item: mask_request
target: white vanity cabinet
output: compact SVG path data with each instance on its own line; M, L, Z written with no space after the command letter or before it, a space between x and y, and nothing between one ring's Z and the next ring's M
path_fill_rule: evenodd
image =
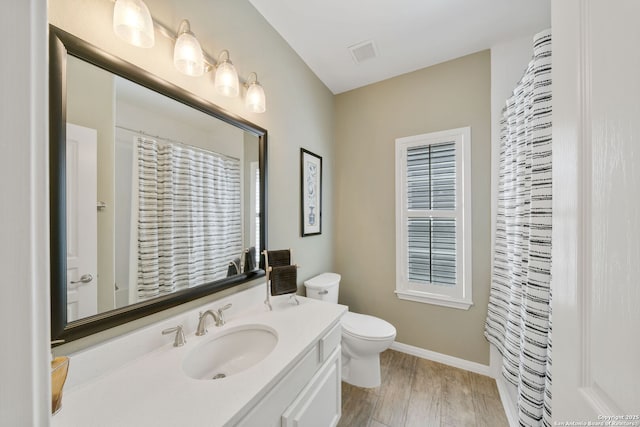
M341 332L340 319L348 307L300 297L300 305L291 304L288 295L272 298L273 311L266 311L262 302L263 287L256 287L209 305L198 308L71 355L70 370L61 410L51 420L52 427L101 426L136 427L143 426L166 427L184 426L247 427L328 427L336 425L341 415ZM217 342L238 330L270 330L278 339L271 352L254 365L217 380L192 378L184 368L191 355L201 352L207 342ZM226 324L220 327L211 327L207 336L188 335L186 345L173 347L173 338L161 335L162 330L180 324L188 330L195 330L199 312L233 303L236 308L244 302L244 310L228 316ZM227 347L221 346L216 349L222 355ZM212 358L210 364L222 363L218 359ZM250 355L253 347L249 345L246 350Z
M290 371L285 373L282 379L270 389L264 397L239 421L238 426L251 427L266 426L281 427L332 427L337 424L341 414L341 327L338 321L328 333L318 339L312 348L303 355Z

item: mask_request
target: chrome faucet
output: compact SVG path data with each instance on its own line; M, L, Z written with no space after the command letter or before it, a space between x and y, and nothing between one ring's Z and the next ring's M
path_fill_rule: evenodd
M229 303L215 311L209 310L199 313L199 320L196 333L197 336L201 336L207 334L206 323L206 319L209 314L214 320L217 327L224 326L225 322L223 311L228 309L232 307L232 303Z

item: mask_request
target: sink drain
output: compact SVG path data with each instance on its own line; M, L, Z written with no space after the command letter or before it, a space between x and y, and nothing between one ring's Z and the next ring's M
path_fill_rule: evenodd
M213 380L218 379L224 378L227 376L223 373L219 373L212 377Z

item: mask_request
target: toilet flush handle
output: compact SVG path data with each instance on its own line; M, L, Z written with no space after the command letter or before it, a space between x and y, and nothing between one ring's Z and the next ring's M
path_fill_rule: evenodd
M320 295L324 295L328 294L328 290L324 289L326 290L322 290L317 293Z

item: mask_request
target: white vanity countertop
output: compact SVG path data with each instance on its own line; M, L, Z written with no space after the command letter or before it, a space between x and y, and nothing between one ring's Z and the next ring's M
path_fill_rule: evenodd
M188 342L182 347L172 347L173 334L169 343L102 375L64 391L61 411L52 417L52 426L94 427L99 426L214 426L233 425L275 385L318 339L323 336L348 308L344 306L299 297L300 305L290 304L287 296L272 299L273 312L266 311L263 305L259 304L229 317L223 327L208 326L209 333L204 336L195 336L192 330L186 337ZM223 379L213 380L198 380L189 378L181 369L182 359L196 346L231 328L253 324L264 325L275 330L278 335L278 342L275 348L264 360L245 370ZM71 355L70 370L74 370L74 359ZM162 331L159 324L157 334Z

